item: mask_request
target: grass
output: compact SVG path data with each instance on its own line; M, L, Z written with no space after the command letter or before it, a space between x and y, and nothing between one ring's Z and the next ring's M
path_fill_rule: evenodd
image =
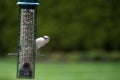
M120 80L120 63L114 63L92 62L86 62L74 63L76 62L63 63L57 62L59 63L45 62L46 63L37 62L36 65L35 79L33 80ZM16 79L16 61L14 60L0 60L0 80L19 80L21 79ZM27 79L23 79L21 80L25 80Z

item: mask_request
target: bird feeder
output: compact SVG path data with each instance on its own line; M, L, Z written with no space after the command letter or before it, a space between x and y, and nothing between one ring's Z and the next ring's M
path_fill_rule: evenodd
M17 4L19 7L19 34L18 43L19 41L18 46L18 53L17 68L17 78L28 78L32 79L34 78L35 70L35 62L36 46L35 41L36 35L35 37L36 29L36 14L37 6L39 5L38 0L18 0Z

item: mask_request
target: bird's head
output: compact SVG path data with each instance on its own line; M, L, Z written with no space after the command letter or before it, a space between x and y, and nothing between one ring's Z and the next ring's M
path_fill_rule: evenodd
M42 37L48 42L50 41L50 40L49 36L46 35Z

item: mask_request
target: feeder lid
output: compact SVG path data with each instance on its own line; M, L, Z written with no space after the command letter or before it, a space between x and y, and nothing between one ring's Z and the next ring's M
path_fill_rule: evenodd
M18 2L30 2L34 3L35 1L35 3L39 1L37 0L18 0Z
M38 6L39 5L38 0L18 0L17 5L22 6L22 7L25 6Z

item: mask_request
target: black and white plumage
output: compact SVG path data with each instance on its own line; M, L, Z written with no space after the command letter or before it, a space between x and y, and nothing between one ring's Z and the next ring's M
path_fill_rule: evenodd
M46 45L50 40L50 39L46 34L45 36L37 38L36 41L36 50L38 50L42 47Z

